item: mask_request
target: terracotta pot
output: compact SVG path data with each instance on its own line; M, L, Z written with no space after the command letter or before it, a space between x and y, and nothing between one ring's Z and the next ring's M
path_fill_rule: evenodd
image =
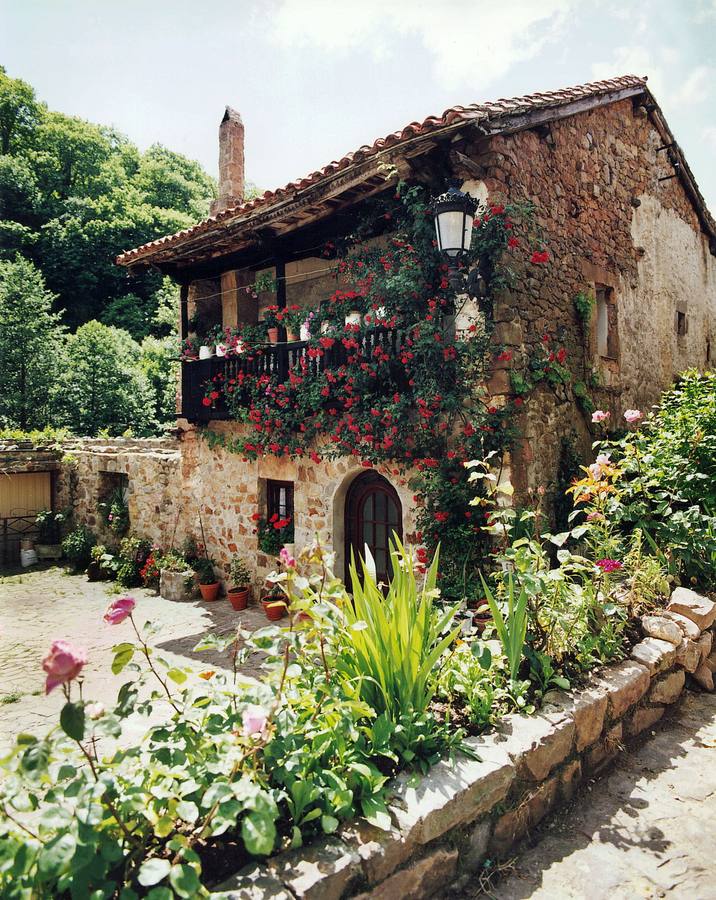
M287 342L295 342L299 340L299 337L292 331L288 331L287 329L287 334L286 336Z
M485 613L481 612L473 614L473 625L479 634L482 634L486 626L492 621L492 617L490 613Z
M201 593L202 599L206 601L213 601L217 599L220 587L219 581L211 584L199 584L199 588Z
M267 331L268 339L270 343L274 344L278 343L278 330L277 326L272 328L268 328Z
M238 611L246 608L248 604L249 592L249 587L235 587L227 590L227 596L234 610Z
M262 604L266 615L269 620L274 621L283 618L286 613L286 604L284 595L277 595L275 596L269 596L262 598Z

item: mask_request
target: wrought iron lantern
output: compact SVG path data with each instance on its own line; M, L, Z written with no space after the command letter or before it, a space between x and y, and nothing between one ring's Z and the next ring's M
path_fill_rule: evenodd
M446 192L434 199L432 204L439 250L448 257L448 261L456 261L470 250L474 215L478 206L478 201L455 186L451 186Z
M485 284L478 266L473 268L467 276L458 268L458 261L469 252L472 240L473 220L479 205L479 201L452 184L445 193L433 199L432 205L439 251L446 256L449 267L448 277L451 285L456 291L466 293L473 299L485 296Z

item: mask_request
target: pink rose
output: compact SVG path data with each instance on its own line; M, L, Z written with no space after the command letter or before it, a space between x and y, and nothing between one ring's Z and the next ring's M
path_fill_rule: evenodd
M87 661L86 651L71 646L67 641L57 640L52 643L50 650L42 662L43 669L47 673L46 686L46 694L50 693L54 688L61 684L66 683L76 678Z
M595 410L592 415L592 423L600 423L608 419L610 415L609 411Z
M125 620L134 610L136 603L133 598L126 596L112 602L104 614L104 621L112 625L118 624Z
M630 424L636 423L643 418L643 414L640 410L636 409L627 409L624 413L624 419Z
M242 716L243 734L248 737L257 736L263 736L266 729L268 719L268 715L266 711L263 707L256 705L249 705L243 711Z
M287 567L292 568L296 566L296 561L294 557L289 552L286 547L282 547L279 553L279 559L281 563Z

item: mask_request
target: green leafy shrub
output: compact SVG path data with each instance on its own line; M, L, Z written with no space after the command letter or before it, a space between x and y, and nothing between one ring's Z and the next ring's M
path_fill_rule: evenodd
M127 596L113 601L103 617L111 626L129 620L137 639L115 645L112 672L130 674L111 709L91 702L73 686L87 660L85 653L62 642L56 643L44 661L48 692L60 684L65 696L59 727L43 738L22 734L4 764L0 787L0 895L12 900L29 896L116 897L207 897L207 885L222 879L253 857L264 857L281 848L297 847L317 834L332 834L343 821L360 813L377 827L390 828L385 784L410 736L422 760L451 744L429 715L395 723L361 697L364 685L350 667L356 649L344 639L349 618L356 634L365 631L351 612L345 588L331 573L332 558L316 545L300 555L307 574L299 574L291 557L287 571L275 577L291 598L291 626L205 639L196 649L231 650L236 669L253 653L262 652L266 673L263 682L238 680L235 673L208 671L199 680L162 657L149 643L160 627L149 624L140 629L133 617L135 602ZM402 648L426 656L430 670L446 640L439 633L448 620L432 606L435 566L423 593L404 571L394 588L390 630L399 639L398 616L411 611L413 625L400 634ZM144 739L115 750L110 742L100 757L96 741L118 738L127 717L138 714L164 720L149 728ZM403 673L405 708L425 708L430 696L420 667L412 663ZM150 680L155 686L151 693L141 687ZM395 562L410 560L401 550ZM366 589L374 600L375 584Z
M590 324L596 303L596 299L593 293L582 291L573 297L573 304L579 318L585 327Z
M68 533L62 542L62 552L75 572L85 571L91 560L91 551L96 543L96 537L90 529L83 525L79 525Z
M61 539L61 531L66 519L65 514L45 509L40 511L37 516L35 522L38 529L38 543L42 544L53 545L60 543Z

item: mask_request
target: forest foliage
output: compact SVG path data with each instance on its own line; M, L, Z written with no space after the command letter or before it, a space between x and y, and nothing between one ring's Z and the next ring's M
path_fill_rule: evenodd
M13 78L0 66L0 428L36 428L65 425L91 435L104 428L118 434L128 428L139 434L151 434L173 418L176 288L155 271L130 276L113 262L120 252L188 226L206 216L217 186L198 163L157 144L142 152L117 130L50 110L26 82Z

